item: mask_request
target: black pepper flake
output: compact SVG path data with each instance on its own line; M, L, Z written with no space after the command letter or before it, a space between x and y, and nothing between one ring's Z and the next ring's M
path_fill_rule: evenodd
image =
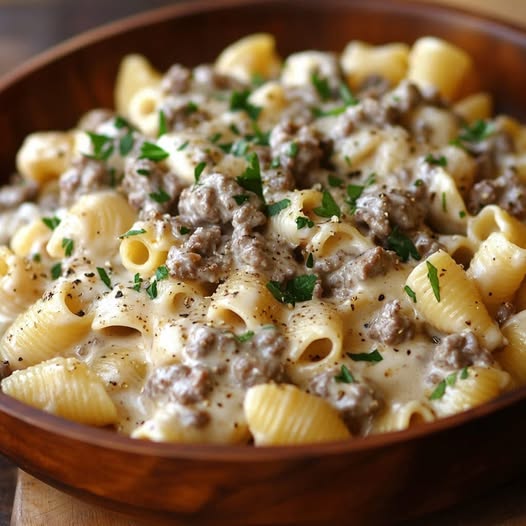
M115 297L115 298L119 298L123 297L123 292L119 290L119 291L116 292Z

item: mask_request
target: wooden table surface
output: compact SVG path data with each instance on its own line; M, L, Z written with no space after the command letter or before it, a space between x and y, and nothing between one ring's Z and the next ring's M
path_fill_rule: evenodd
M25 59L52 45L91 27L149 8L175 3L176 0L0 0L0 74L13 68ZM525 476L485 495L444 512L412 522L405 526L417 526L423 524L430 526L526 526L526 473ZM442 3L462 6L468 9L478 10L526 26L526 0L426 0L432 3ZM16 468L0 455L0 526L7 526L10 522L16 477Z

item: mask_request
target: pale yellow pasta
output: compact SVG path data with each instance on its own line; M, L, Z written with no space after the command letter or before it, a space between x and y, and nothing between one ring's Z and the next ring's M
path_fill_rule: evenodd
M73 253L102 254L113 253L119 245L119 236L128 231L135 219L135 212L124 197L114 192L106 191L82 196L65 215L54 231L47 245L47 251L52 257L61 258L65 255L64 238L73 240Z
M441 235L437 237L439 242L455 261L457 263L464 266L464 269L468 267L474 254L478 248L478 244L466 236L460 235Z
M417 302L413 306L426 321L440 330L450 333L460 332L471 329L486 348L493 350L503 344L503 338L497 325L488 312L483 302L481 295L474 282L467 276L465 271L443 250L439 250L415 267L408 277L406 283L416 294ZM433 288L429 265L429 263L437 270L437 279ZM440 299L436 298L437 292Z
M311 231L312 235L306 246L308 252L312 253L314 257L325 257L340 251L351 253L359 254L364 252L368 249L375 246L370 239L364 236L354 227L348 223L332 222L328 222L316 225Z
M135 54L125 56L121 62L116 81L115 90L115 99L117 112L124 115L128 114L130 102L134 95L143 88L155 86L160 83L161 77L158 73L144 56Z
M484 120L490 118L493 112L493 100L490 94L483 92L479 92L477 93L471 94L460 100L453 106L454 112L462 118L466 122L470 124L479 120Z
M186 329L184 321L171 319L160 316L153 319L153 342L146 352L150 364L155 368L176 363L181 363L185 357L184 350L186 339Z
M319 301L313 301L299 304L292 310L287 321L287 336L290 343L289 348L289 358L294 369L309 370L324 369L338 361L342 354L343 328L342 318L334 306L328 303Z
M47 255L46 247L52 232L50 228L39 218L19 228L12 237L10 241L10 247L17 256L24 257L31 257L37 254L41 257Z
M249 429L253 436L255 444L259 446L301 444L341 440L350 438L350 433L335 409L330 406L325 400L309 394L292 385L261 384L250 388L245 395L244 410Z
M214 67L220 73L233 76L244 82L250 83L255 74L264 78L272 78L278 75L281 67L281 60L275 49L276 46L274 37L266 33L258 33L244 37L225 48L216 60Z
M409 66L407 78L422 88L436 88L443 97L449 100L454 99L462 82L472 67L472 60L466 52L455 46L445 41L435 37L422 37L414 43L409 56Z
M266 286L266 280L261 276L248 272L238 271L231 274L217 289L212 296L207 316L209 320L221 327L231 328L236 333L255 329L267 324L273 324L281 317L283 306L277 303Z
M42 266L36 262L27 260L15 254L5 246L0 246L0 315L10 320L12 320L37 300L42 294L46 285L43 276L45 276Z
M264 127L269 129L277 124L281 117L281 113L289 104L283 87L277 82L267 82L252 93L249 99L250 103L262 108L258 120Z
M491 310L503 302L510 301L519 287L526 273L526 251L508 240L501 232L494 232L480 245L471 262L467 274L475 281L485 304Z
M73 144L73 137L71 133L67 132L38 132L27 136L17 154L16 163L18 172L26 179L38 182L42 184L58 178L66 169L70 164Z
M464 149L449 145L441 148L440 153L445 157L447 164L447 172L453 179L461 195L465 196L470 188L472 187L476 171L476 162Z
M515 295L514 299L514 303L517 312L524 310L526 310L526 279L524 279L520 285Z
M188 313L198 308L199 304L207 294L205 289L199 282L185 281L179 281L170 278L161 280L157 285L158 295L154 302L155 304L155 309L166 314L177 315Z
M150 87L145 87L136 92L130 100L127 113L131 122L144 134L150 136L155 136L158 134L159 120L159 107L162 99L161 94L158 88Z
M53 289L36 302L27 310L19 315L5 333L0 341L0 356L3 361L8 361L12 370L23 369L49 359L59 356L73 345L82 341L90 330L92 316L89 311L89 306L80 295L73 284L60 280Z
M431 198L430 202L429 215L430 223L437 232L445 234L465 234L467 227L467 215L465 202L458 190L454 180L443 168L437 167L429 181L428 188Z
M432 147L440 147L446 145L458 135L458 125L457 120L453 114L448 110L429 106L425 106L413 111L411 119L411 126L413 133L418 133L422 128L428 131L427 139Z
M359 88L366 80L372 76L380 76L388 80L391 86L396 86L406 75L408 66L409 52L409 47L403 43L393 43L377 46L370 45L360 41L351 41L345 48L341 56L340 61L342 69L351 88L355 89Z
M397 166L410 156L410 144L408 131L401 127L394 127L388 130L376 134L374 129L368 130L370 145L370 149L365 156L361 155L357 156L351 152L347 154L352 166L356 162L365 162L369 156L371 172L375 173L378 180L383 177L387 178L390 173L397 170ZM360 134L364 132L356 132Z
M375 419L374 428L375 432L386 432L402 430L429 422L431 422L437 418L428 402L417 400L413 400L402 404L393 404L385 408L384 412Z
M336 56L332 53L317 51L303 51L289 55L282 67L280 81L286 86L311 86L314 74L321 78L331 77L333 73L333 68L337 67L337 63Z
M500 232L505 235L508 240L522 248L526 248L526 225L519 221L497 205L487 205L477 215L469 218L467 232L468 237L475 242L480 243L489 237L492 232Z
M1 382L1 388L4 393L25 403L56 415L79 423L97 426L104 426L114 423L117 418L116 408L97 375L89 370L86 364L74 358L68 358L58 357L32 366L20 371L16 371Z
M495 398L503 392L510 386L510 375L506 372L496 368L490 367L486 368L473 366L456 373L454 384L450 385L446 382L445 392L441 398L430 401L434 410L439 417L447 416L471 409Z
M350 165L355 165L365 161L373 155L377 149L382 148L383 144L382 140L383 138L381 133L375 132L375 130L358 130L340 141L340 147L332 157L334 164L341 170L348 170ZM381 151L389 150L389 152L394 152L396 148L386 144ZM389 163L389 155L386 151L384 164ZM393 132L396 134L400 131L393 129Z
M495 353L495 357L500 365L511 375L516 385L521 386L526 384L526 311L523 310L507 320L501 329L503 334L507 341L506 345L502 350Z

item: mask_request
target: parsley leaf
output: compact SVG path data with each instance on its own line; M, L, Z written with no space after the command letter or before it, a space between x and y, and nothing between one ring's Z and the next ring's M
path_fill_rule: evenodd
M230 98L230 111L245 111L252 120L257 120L262 109L263 108L251 104L248 100L251 94L250 90L246 90L242 91L233 91Z
M165 114L163 110L160 110L159 113L158 135L158 137L160 137L165 134L167 133L167 125L166 118Z
M357 202L358 198L362 195L365 186L361 185L355 185L351 184L347 186L347 192L348 198L346 201L349 205L351 214L355 214L357 207Z
M111 290L112 288L111 282L109 277L105 269L100 267L96 267L96 269L102 282Z
M149 193L149 197L158 203L162 204L168 202L170 199L170 195L166 193L166 192L163 188L159 188L158 192L155 192Z
M263 199L263 193L262 184L259 161L257 154L253 152L247 156L248 165L246 169L236 180L238 184L247 190L251 191Z
M150 170L146 169L138 169L136 170L137 174L147 177L149 177L151 173Z
M58 262L51 267L51 276L53 280L55 280L59 278L62 273L62 266L61 262Z
M457 372L454 372L450 374L445 378L447 386L454 386L456 382L457 378Z
M247 141L243 139L240 139L236 141L230 146L229 152L225 152L227 153L231 153L233 155L237 157L241 157L245 156L248 150L249 145Z
M259 87L265 83L265 78L260 73L256 72L251 75L251 82L255 87Z
M298 230L303 228L307 226L307 227L311 228L314 226L314 222L312 221L307 217L302 216L298 216L295 221L297 226Z
M271 168L275 169L280 167L281 165L281 163L279 157L277 157L273 159L271 163Z
M185 114L188 115L189 115L197 111L199 107L198 106L195 102L191 101L189 101L186 106L185 110Z
M269 205L267 206L267 210L268 216L272 216L276 215L281 211L285 209L290 206L291 202L290 199L286 198L285 199Z
M105 135L97 134L90 132L86 132L89 137L90 138L93 150L93 155L87 155L85 156L95 160L106 161L112 154L114 150L113 138Z
M468 371L468 367L464 367L461 372L460 374L460 378L464 380L465 379L467 379L469 375Z
M297 156L299 149L298 143L296 142L291 142L289 145L287 153L287 156L293 158Z
M322 198L322 206L313 209L313 212L317 215L321 217L330 218L334 216L341 217L341 211L339 207L332 196L328 191L324 190Z
M435 400L440 399L444 396L446 389L446 381L442 380L436 387L433 391L429 397L429 400Z
M343 186L343 180L335 175L329 174L328 177L328 182L329 186L333 187L340 188Z
M130 230L118 237L121 239L138 235L145 233L146 233L146 230L141 228L142 229Z
M305 263L306 267L310 269L313 268L314 264L313 254L311 253L309 253Z
M133 130L134 128L124 117L117 115L114 120L114 125L117 129L128 128L128 129Z
M215 132L210 138L209 136L209 141L214 144L216 144L222 136L222 133L218 132Z
M189 228L185 226L181 226L179 229L179 231L181 235L185 235L189 233L190 231L190 229Z
M352 106L356 105L360 102L359 101L353 94L349 87L344 83L340 83L339 90L340 96L344 102L345 106Z
M133 289L138 292L139 291L140 291L141 284L143 280L140 276L139 272L134 275L134 284Z
M141 147L139 159L148 159L152 161L157 162L161 161L166 159L170 154L160 147L153 143L148 142L144 142Z
M297 276L283 284L276 281L269 281L266 286L268 290L272 293L276 300L282 303L294 305L298 302L308 301L312 299L315 284L318 276L310 274Z
M188 146L189 142L188 140L184 142L177 148L177 151L182 151Z
M247 201L249 200L249 196L244 194L239 194L241 195L234 195L233 198L235 200L236 204L241 205Z
M328 80L319 76L315 71L311 76L311 82L315 88L319 95L322 100L326 101L330 99L332 94L330 86Z
M464 127L458 137L458 140L465 142L479 142L487 138L494 133L495 129L495 125L493 123L489 122L479 119L472 124Z
M63 238L62 241L62 248L64 248L64 252L66 257L67 257L71 256L74 246L74 242L72 239L68 238Z
M447 165L447 161L446 157L442 155L437 157L433 156L432 154L428 154L425 158L425 162L431 165L446 167Z
M466 212L464 211L459 211L459 218L461 218L461 219L466 217Z
M408 296L412 299L413 303L417 303L416 293L407 285L404 288L404 290Z
M52 216L54 217L46 217L42 218L42 222L51 230L53 230L59 225L61 221L57 216Z
M249 331L246 332L240 335L234 335L236 340L241 343L247 342L248 341L253 337L255 333L254 332L249 330Z
M156 270L156 280L159 281L166 279L169 277L169 272L166 266L164 265L160 265Z
M206 166L206 162L204 161L201 162L195 166L194 173L195 184L199 183L200 177L203 171Z
M408 261L410 255L414 260L420 260L421 257L411 239L406 236L398 230L398 227L395 227L387 239L387 248L394 251L400 258L404 262Z
M433 264L426 260L426 264L428 271L427 276L429 280L435 297L438 303L440 301L440 290L438 274L437 269Z
M152 280L148 287L147 286L146 291L148 295L151 299L155 299L156 298L158 294L157 286L157 282L154 278L154 280Z
M383 360L383 356L379 353L378 349L375 349L369 353L346 353L348 357L355 361L356 361L379 362Z
M132 149L134 145L134 140L133 135L130 131L120 139L119 144L119 152L122 157L126 156Z
M353 376L347 367L343 364L342 363L340 371L340 374L334 376L334 380L339 383L345 383L350 384L355 382L355 380Z

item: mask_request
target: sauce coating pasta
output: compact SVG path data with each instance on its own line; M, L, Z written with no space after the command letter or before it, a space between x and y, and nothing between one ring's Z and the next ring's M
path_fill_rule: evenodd
M471 58L456 46L429 36L409 46L399 43L377 46L351 41L342 53L302 51L281 60L271 35L257 33L232 44L212 64L189 69L177 63L162 75L143 56L125 56L118 75L115 96L117 112L99 108L83 116L74 130L32 133L20 148L14 181L0 190L0 296L2 392L80 423L111 427L135 438L171 442L250 443L261 446L335 440L406 428L474 407L523 382L524 338L520 338L526 268L525 128L508 116L491 116L491 96L480 92L458 101L460 86L471 68Z

